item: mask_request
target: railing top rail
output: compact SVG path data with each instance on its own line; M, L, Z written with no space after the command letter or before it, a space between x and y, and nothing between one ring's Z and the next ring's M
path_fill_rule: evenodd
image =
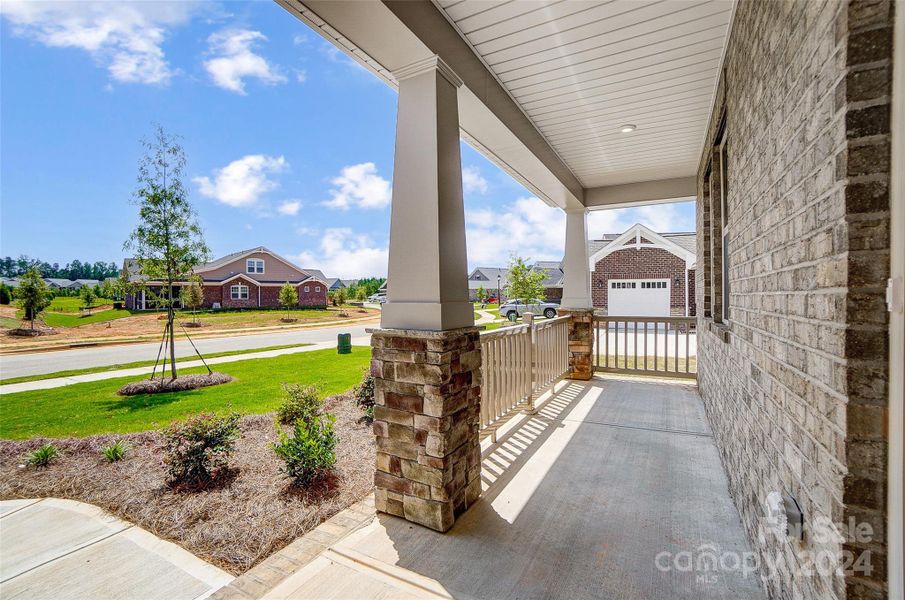
M594 321L613 322L626 322L649 323L665 323L688 324L696 323L696 317L665 317L619 316L612 316L594 315Z
M526 324L518 324L520 325L515 325L500 327L499 329L488 331L484 331L480 332L481 338L505 337L506 336L516 335L528 332L530 326Z
M572 317L565 315L565 316L561 316L541 321L535 321L534 323L537 328L543 328L550 327L559 323L566 322Z

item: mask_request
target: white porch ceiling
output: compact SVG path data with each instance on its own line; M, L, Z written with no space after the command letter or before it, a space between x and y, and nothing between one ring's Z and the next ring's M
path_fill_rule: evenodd
M591 188L691 176L696 173L731 16L732 0L693 1L689 0L560 0L434 0L434 2L585 188ZM635 124L638 129L628 134L619 131L622 124Z

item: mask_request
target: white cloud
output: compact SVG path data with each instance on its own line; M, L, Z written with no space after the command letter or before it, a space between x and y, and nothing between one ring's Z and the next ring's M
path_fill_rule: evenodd
M232 207L250 207L256 205L261 195L278 187L278 183L268 176L284 171L289 165L283 156L273 157L260 154L247 155L230 163L224 167L213 171L214 179L204 176L194 177L192 181L197 184L202 195L219 201Z
M185 24L199 7L198 2L40 2L17 0L4 0L0 13L11 23L14 34L36 40L49 47L76 48L85 51L99 64L107 69L112 79L121 82L166 85L176 73L166 59L162 46L169 28Z
M548 206L536 197L521 198L499 210L483 208L466 211L466 233L469 264L473 266L506 266L512 253L533 260L559 260L563 257L565 233L565 215L562 210ZM662 204L648 207L591 211L588 216L588 234L591 239L598 239L605 233L620 233L639 222L658 232L693 231L695 227L693 210L683 209L683 204Z
M292 201L285 201L279 204L277 208L277 212L283 215L292 216L297 215L302 205L301 201L290 200Z
M287 79L277 66L271 64L263 57L253 52L252 47L257 41L267 41L266 37L261 32L242 29L226 29L213 33L208 37L209 51L215 57L202 63L217 86L245 96L245 78L255 78L267 85L285 83Z
M297 82L302 83L306 82L307 76L307 72L302 69L297 69L295 72Z
M307 43L308 39L306 35L298 34L293 37L293 44L298 46Z
M344 167L339 176L332 179L333 188L330 192L331 199L324 201L323 205L334 209L347 210L351 207L356 206L362 208L382 208L390 204L391 196L391 189L390 182L377 174L377 169L374 163L368 162Z
M484 195L488 190L488 182L483 177L479 169L473 166L462 168L462 174L463 188L465 193L478 192Z
M367 235L354 233L351 228L329 228L324 231L317 252L305 251L292 258L303 267L318 268L331 277L356 278L373 276L380 277L386 276L388 260L388 247L377 245Z

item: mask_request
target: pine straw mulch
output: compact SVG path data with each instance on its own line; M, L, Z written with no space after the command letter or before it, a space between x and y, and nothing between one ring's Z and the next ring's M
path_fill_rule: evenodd
M195 374L179 376L175 379L157 378L138 381L126 384L117 391L118 395L129 396L144 394L165 393L192 390L231 382L234 378L224 373L215 372L207 374Z
M273 415L250 415L239 420L242 434L231 457L229 475L200 491L178 491L168 486L159 448L162 438L158 432L59 439L35 438L24 441L0 440L0 499L56 497L91 503L179 545L236 576L371 492L373 485L375 443L370 427L360 421L361 415L350 393L330 398L326 409L336 415L337 465L335 476L305 489L297 489L278 471L282 464L269 445L278 439ZM63 454L46 469L22 467L27 452L52 441ZM123 461L108 464L100 455L102 447L121 439L133 446Z

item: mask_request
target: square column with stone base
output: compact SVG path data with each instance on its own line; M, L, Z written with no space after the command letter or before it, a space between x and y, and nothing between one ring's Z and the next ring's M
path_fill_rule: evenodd
M377 510L400 517L442 532L448 530L458 516L477 500L481 493L481 455L479 437L479 426L481 379L481 351L478 327L466 327L447 331L377 329L372 331L372 373L375 379L376 402L373 427L377 440L375 499Z
M568 335L569 369L568 379L588 381L593 377L593 327L594 313L593 309L570 309L559 311L564 316L570 316Z

